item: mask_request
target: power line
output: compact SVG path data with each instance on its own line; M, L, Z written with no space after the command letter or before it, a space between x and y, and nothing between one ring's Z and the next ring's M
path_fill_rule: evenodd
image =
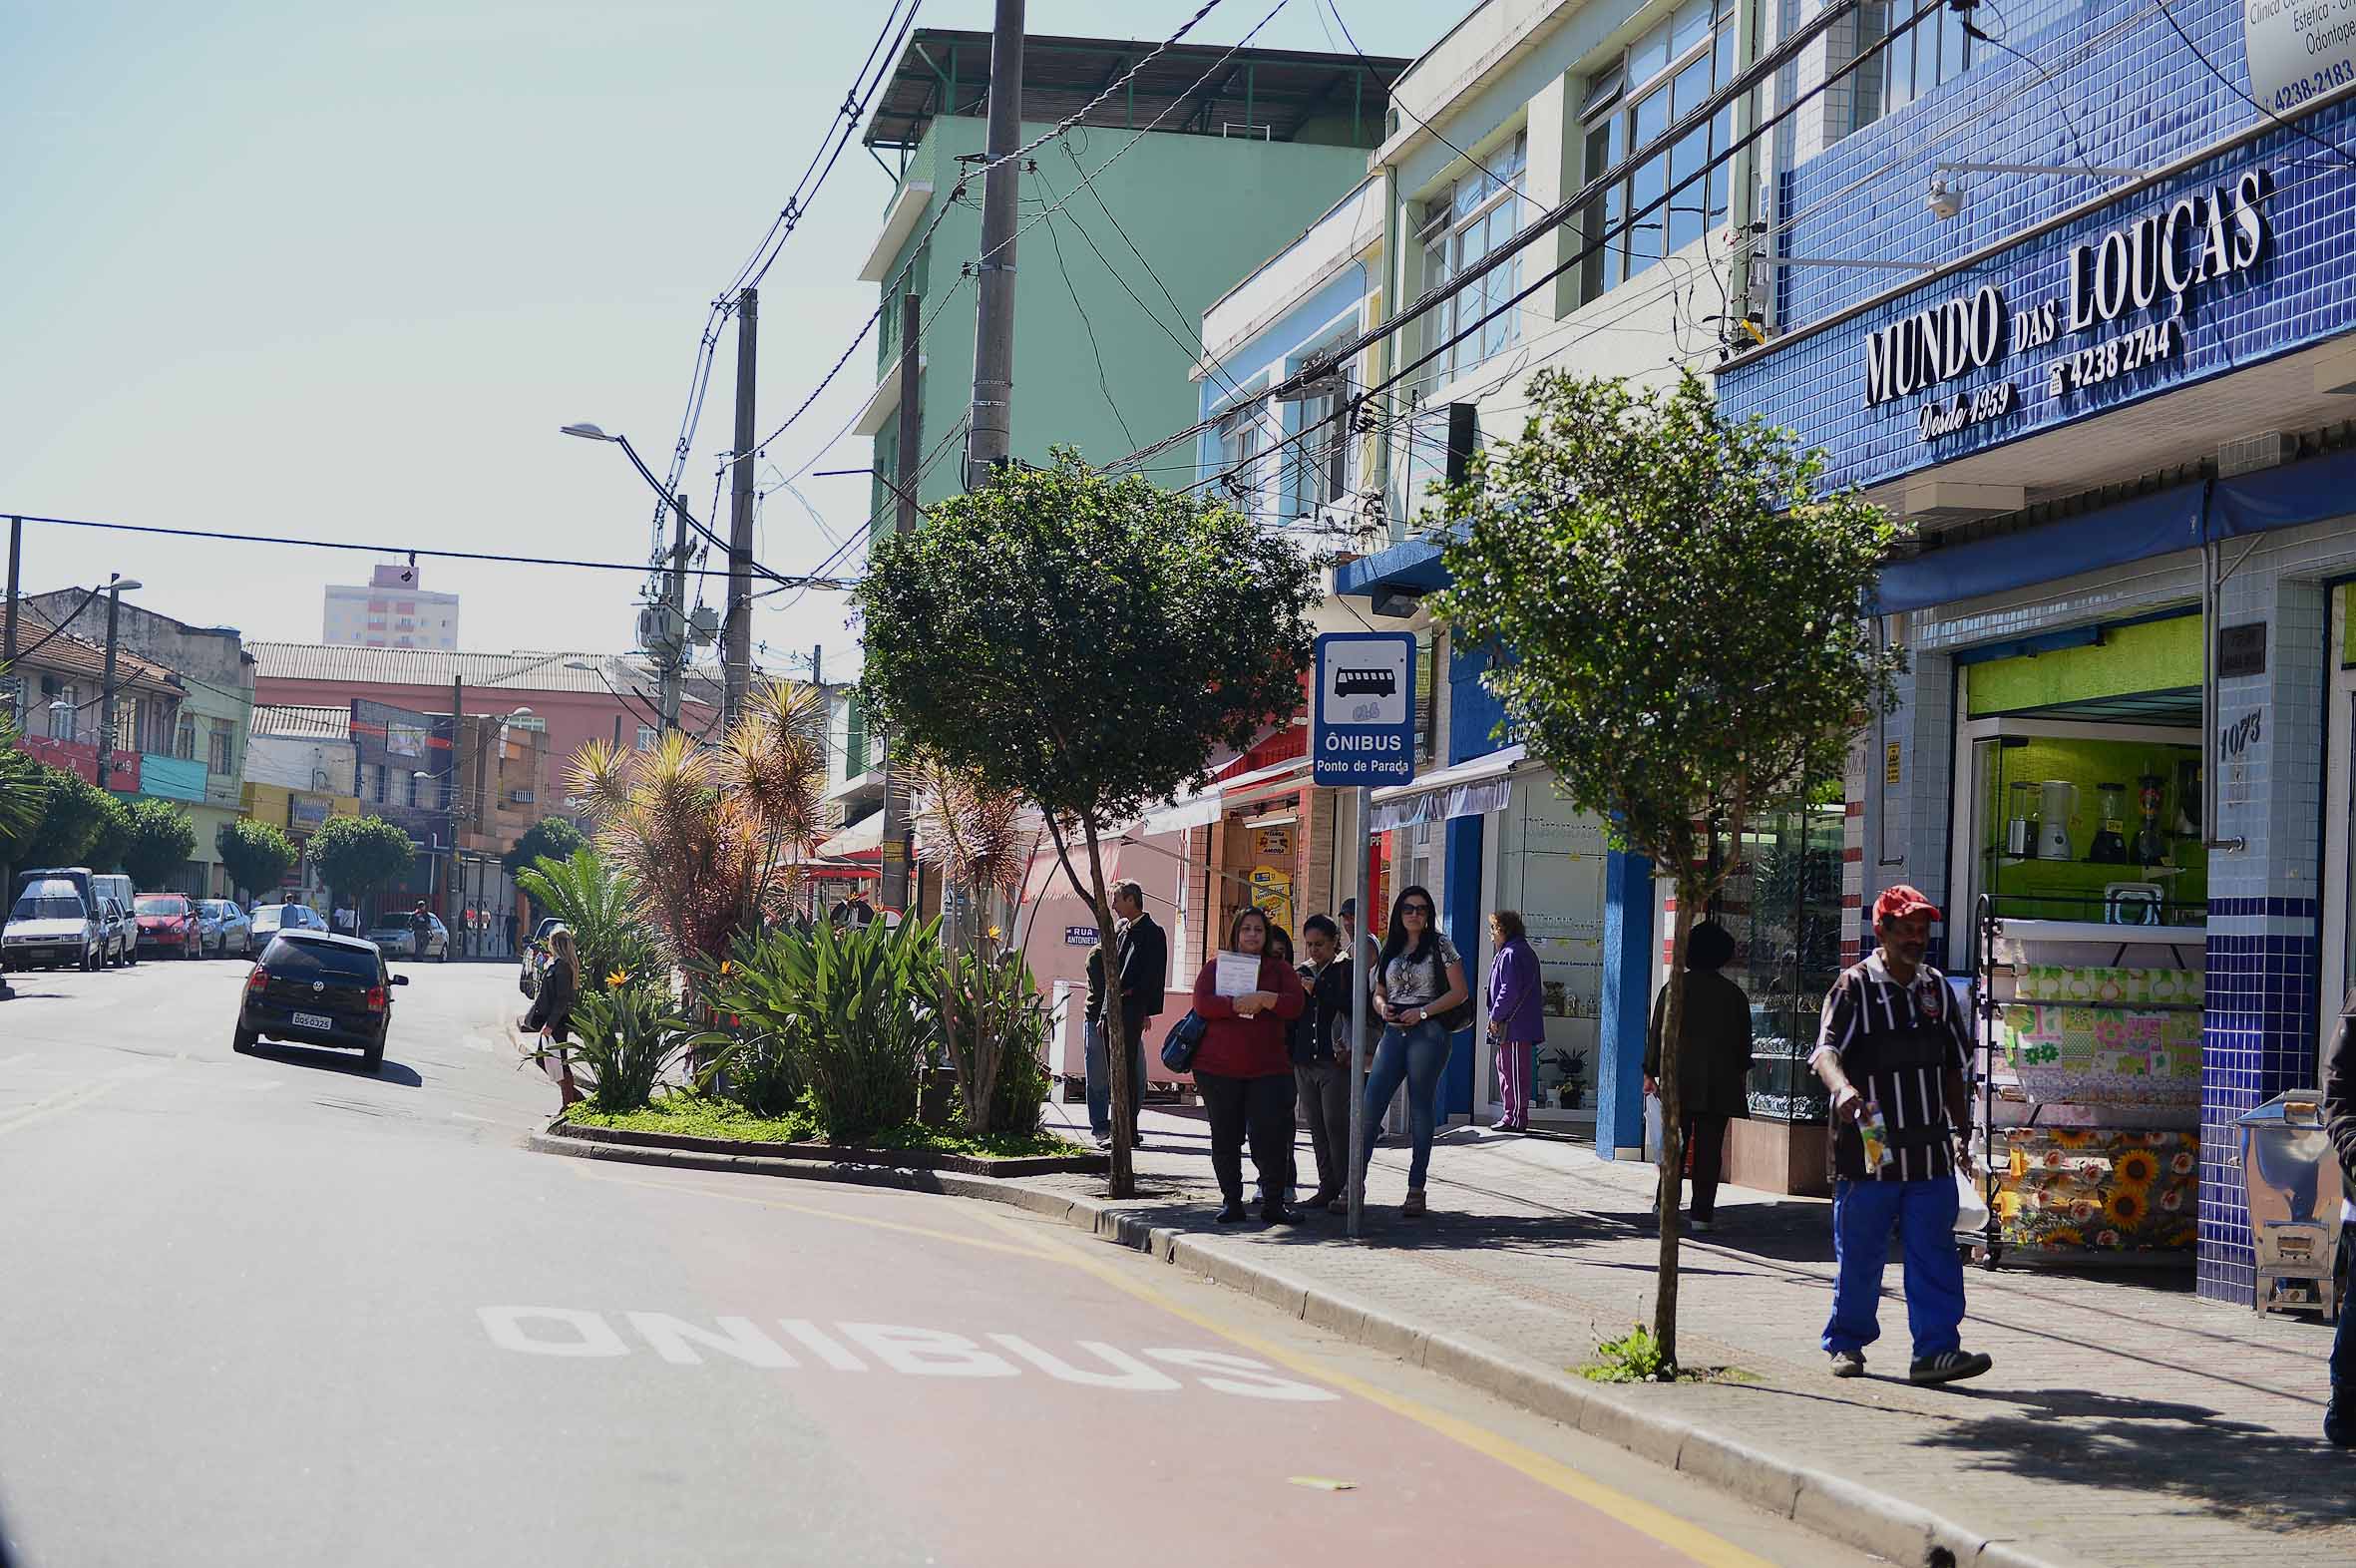
M1099 384L1107 405L1126 440L1133 443L1136 439L1119 407L1110 385L1096 331L1080 298L1070 273L1056 224L1050 223L1047 230L1058 262L1058 267L1077 315L1087 336L1098 374Z
M2352 167L2356 167L2356 154L2310 130L2301 122L2286 119L2258 100L2222 72L2198 46L2177 20L2165 0L2155 0L2160 13L2201 66L2221 84L2278 126L2292 131L2333 154Z

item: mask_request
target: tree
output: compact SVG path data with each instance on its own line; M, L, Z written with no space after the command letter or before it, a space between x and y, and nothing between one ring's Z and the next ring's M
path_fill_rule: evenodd
M96 808L97 828L82 858L95 872L119 871L132 837L130 802L124 797L92 786L92 793L99 798Z
M1296 713L1312 642L1307 610L1318 594L1318 567L1301 551L1219 504L1090 470L1071 449L1058 449L1046 469L1003 468L985 488L936 504L917 529L876 539L857 600L865 635L865 691L898 740L992 789L1015 792L1041 809L1064 876L1093 911L1107 955L1116 947L1101 842L1147 805L1205 778L1214 746L1249 747L1266 725ZM1124 1018L1116 1005L1105 1010L1116 1114L1111 1192L1133 1192ZM1085 881L1072 864L1075 850L1086 855Z
M545 859L517 874L517 886L572 931L583 976L589 984L601 985L611 973L641 976L654 971L654 936L639 914L637 893L628 875L608 866L593 849L584 846L567 859Z
M190 860L196 846L196 835L189 812L177 803L160 799L143 798L129 804L130 832L121 862L138 889L159 889Z
M999 1071L1007 1048L1036 1034L1043 1009L1018 944L1001 944L996 926L970 935L962 951L946 951L940 995L945 1041L956 1073L969 1132L977 1134L1005 1130L991 1123L999 1108ZM1011 895L1019 886L1037 841L1037 830L1024 831L1022 800L1010 791L990 789L976 775L951 768L921 751L907 761L908 784L919 806L916 822L921 859L943 871L949 886L962 890L980 911L991 897ZM1035 1119L1036 1104L1021 1109Z
M17 748L18 732L8 711L0 708L0 895L13 886L11 875L21 853L46 815L52 788L51 770Z
M589 846L589 841L572 820L562 817L551 817L533 823L503 857L503 864L512 877L545 859L557 862L569 861L577 852Z
M1854 492L1819 493L1823 459L1758 419L1730 420L1691 372L1672 389L1643 390L1548 370L1531 380L1532 414L1520 439L1475 454L1463 483L1443 493L1456 530L1442 554L1453 584L1431 606L1461 646L1495 653L1483 683L1502 703L1505 729L1554 770L1559 791L1599 817L1618 846L1646 854L1676 881L1676 911L1663 1033L1660 1258L1654 1326L1666 1368L1674 1372L1683 1148L1677 1062L1688 940L1697 913L1740 862L1746 824L1841 770L1858 714L1890 705L1903 654L1878 651L1862 613L1896 529ZM1711 842L1736 847L1712 866Z
M215 848L232 883L243 895L250 896L279 887L286 871L298 861L298 852L285 833L274 825L247 818L236 818L224 823L216 830Z
M111 868L114 858L93 853L114 838L122 808L119 801L73 774L41 764L45 803L39 821L18 842L12 858L19 867L43 867L88 864L96 871Z
M357 907L360 900L376 889L407 877L414 863L416 846L406 831L380 818L331 816L312 834L308 852L339 906Z

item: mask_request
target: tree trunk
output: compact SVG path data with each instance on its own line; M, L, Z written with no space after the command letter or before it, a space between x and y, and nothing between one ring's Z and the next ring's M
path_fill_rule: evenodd
M1097 823L1092 813L1081 818L1089 862L1092 898L1106 970L1104 1018L1113 1132L1108 1196L1121 1200L1135 1196L1133 1159L1134 1119L1128 1111L1132 1091L1129 1082L1130 1055L1125 1008L1118 971L1118 952L1099 844Z
M1678 863L1677 907L1663 1017L1658 1085L1663 1121L1658 1210L1660 1241L1653 1333L1659 1345L1664 1375L1674 1377L1677 1368L1677 1312L1684 1153L1681 1080L1682 1032L1685 1024L1684 989L1688 944L1701 892L1687 853Z

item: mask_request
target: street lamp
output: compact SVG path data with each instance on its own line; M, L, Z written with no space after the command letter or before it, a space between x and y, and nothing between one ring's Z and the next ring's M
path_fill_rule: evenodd
M690 526L717 545L723 543L691 518L684 494L671 494L644 463L623 434L609 434L594 423L578 422L560 426L562 434L618 445L642 478L671 507L675 519L672 551L664 597L664 633L671 647L654 649L661 659L662 675L660 708L664 728L676 729L687 647L685 632L685 570Z
M117 741L114 706L114 690L116 681L120 596L123 591L144 588L143 583L113 574L106 588L109 596L104 673L102 680L102 715L101 746L97 766L97 786L102 791L108 790L112 757Z

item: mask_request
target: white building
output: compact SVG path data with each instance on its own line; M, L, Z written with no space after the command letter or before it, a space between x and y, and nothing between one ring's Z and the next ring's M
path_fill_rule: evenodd
M376 565L370 586L329 586L325 588L322 641L332 644L448 650L458 647L459 595L421 590L418 572L413 565Z

